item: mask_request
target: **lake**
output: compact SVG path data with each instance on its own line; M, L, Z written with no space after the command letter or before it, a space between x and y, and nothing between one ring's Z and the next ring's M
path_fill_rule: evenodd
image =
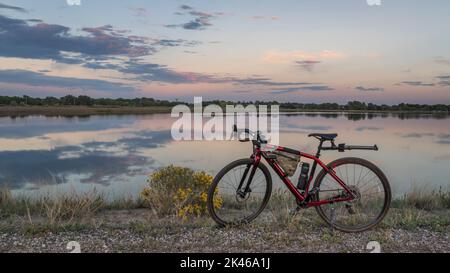
M36 194L58 191L88 191L94 188L112 195L136 195L146 184L147 175L158 168L172 164L204 170L214 175L224 166L235 159L247 157L251 154L251 144L234 141L191 141L177 142L172 140L170 129L175 120L168 114L155 114L153 115L136 115L73 117L51 117L37 116L0 118L0 186L6 186L15 193ZM380 151L323 152L323 160L327 161L346 156L362 157L375 163L384 171L390 181L394 194L398 196L416 186L431 189L448 188L450 184L450 116L441 114L402 114L304 113L280 114L280 145L314 153L317 146L317 140L306 137L311 132L325 132L339 133L336 143L369 145L376 144L380 147ZM274 183L281 183L276 178Z

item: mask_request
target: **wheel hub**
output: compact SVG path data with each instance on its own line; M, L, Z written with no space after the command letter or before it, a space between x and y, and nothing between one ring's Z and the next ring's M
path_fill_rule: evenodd
M348 202L355 203L356 203L360 201L361 199L361 194L359 190L356 186L352 185L350 186L348 186L348 188L353 195L354 197L353 199Z
M251 192L250 188L249 191L246 192L242 190L237 191L236 194L236 198L237 202L244 202L249 199Z

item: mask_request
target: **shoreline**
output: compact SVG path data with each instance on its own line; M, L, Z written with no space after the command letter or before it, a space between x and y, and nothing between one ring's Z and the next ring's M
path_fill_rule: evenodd
M136 115L153 114L170 113L171 109L170 107L163 106L141 107L116 107L112 106L104 107L96 106L92 107L84 106L66 106L62 107L58 106L16 106L0 106L0 117L23 117L35 115L52 116L81 116L104 115L128 115L132 114Z
M0 117L23 117L36 115L49 116L81 116L104 115L137 115L160 114L171 113L172 108L167 106L134 107L122 106L42 106L0 106ZM355 114L429 114L448 115L450 112L442 111L381 111L359 110L340 110L318 109L292 109L280 108L280 113L292 114L299 113L321 113L336 114L340 113Z

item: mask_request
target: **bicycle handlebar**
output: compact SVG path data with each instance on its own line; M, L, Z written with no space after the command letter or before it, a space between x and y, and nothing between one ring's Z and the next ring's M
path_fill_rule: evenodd
M265 143L268 141L265 141L263 136L261 135L259 131L255 132L252 131L246 128L247 129L239 129L238 130L237 125L233 125L233 132L238 133L244 133L250 135L253 140L255 140L255 138L258 142ZM239 139L240 142L247 142L251 140L250 138L246 137L243 139Z
M340 152L343 152L347 150L369 150L378 151L379 149L377 145L369 146L354 145L338 144L339 145L334 145L330 147L323 147L320 149L325 150L336 150Z
M334 140L330 142L332 143L331 147L320 147L321 150L324 150L344 152L347 150L369 150L378 151L379 149L377 145L370 146L354 145L348 145L344 144L346 143L335 145ZM238 130L237 125L233 125L233 132L238 133L244 133L250 135L254 142L254 140L255 140L260 143L267 143L267 142L264 137L265 136L262 136L258 130L256 133L246 128L247 129L239 129ZM240 142L247 142L251 140L250 138L246 137L243 139L239 139Z

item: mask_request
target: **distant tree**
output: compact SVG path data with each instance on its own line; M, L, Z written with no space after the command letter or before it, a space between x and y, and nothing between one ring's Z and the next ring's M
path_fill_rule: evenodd
M52 97L49 96L44 99L44 104L50 106L58 105L60 101L58 98Z
M88 96L85 96L81 95L76 99L76 103L77 105L92 106L94 104L94 100L92 99Z
M249 101L239 101L213 100L211 101L204 101L203 105L215 104L224 108L227 105L233 105L240 104L246 106L250 104L254 104L259 105L263 104L272 105L278 105L282 109L291 109L300 111L305 110L343 110L374 111L396 111L409 112L416 111L439 112L450 112L450 105L440 104L432 105L400 103L396 105L392 105L368 103L357 101L351 101L344 105L340 105L337 103L306 103L288 102L280 103L276 101L269 102L257 101L253 102ZM53 97L39 98L26 95L22 96L0 96L0 105L9 105L13 106L20 105L44 105L48 106L63 105L78 105L91 106L95 105L104 106L119 106L142 107L162 106L171 107L181 103L177 101L159 100L144 97L131 99L121 98L114 99L110 98L92 98L85 95L81 95L77 97L69 94L60 98ZM357 120L365 117L355 115L350 118ZM404 115L404 118L408 118L412 115ZM193 104L184 103L189 106Z
M67 95L65 96L60 98L61 104L66 105L76 105L76 97L72 95Z

